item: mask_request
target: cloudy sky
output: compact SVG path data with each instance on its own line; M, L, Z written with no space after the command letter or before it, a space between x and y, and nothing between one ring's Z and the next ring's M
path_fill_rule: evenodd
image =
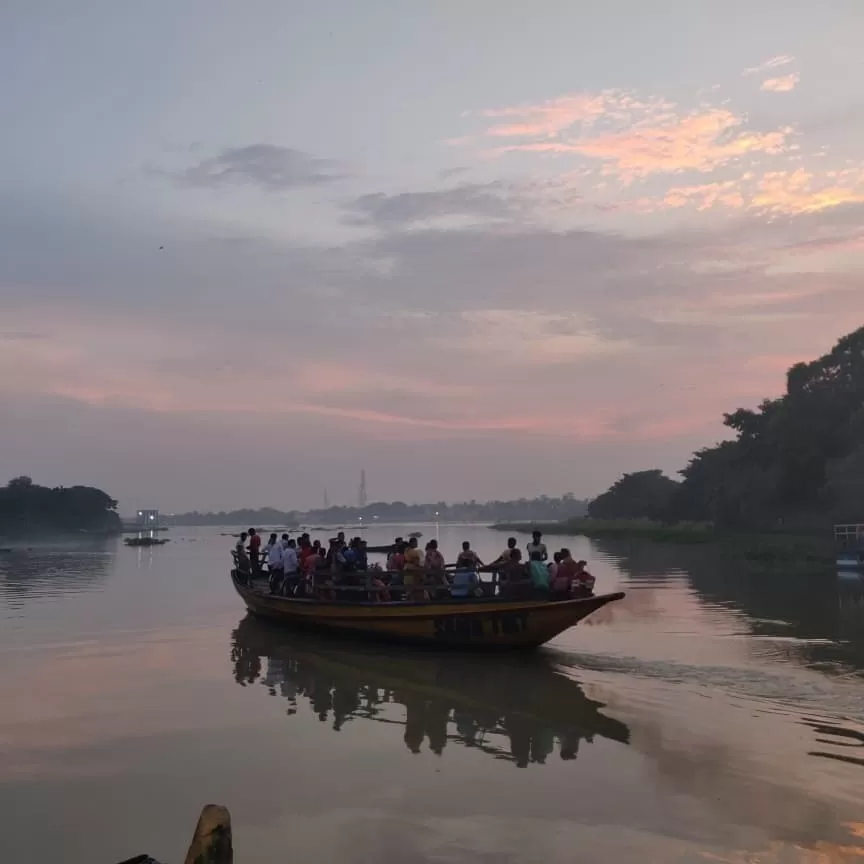
M602 491L622 471L648 467L678 470L693 449L723 437L722 412L780 393L789 364L816 356L864 321L864 5L853 0L722 2L609 0L605 2L459 2L155 0L151 2L5 0L0 21L0 478L26 473L47 484L93 483L119 497L123 508L319 507L326 486L331 502L354 503L363 466L371 499L445 500Z

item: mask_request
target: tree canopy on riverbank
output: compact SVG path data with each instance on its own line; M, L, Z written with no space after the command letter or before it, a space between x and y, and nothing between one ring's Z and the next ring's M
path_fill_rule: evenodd
M121 530L121 521L116 512L117 502L99 488L84 486L50 488L34 484L28 476L20 476L9 481L7 485L0 489L0 535L20 535L45 531L58 532L108 532Z
M665 477L658 470L626 475L589 505L589 516L612 518L709 521L720 527L756 529L818 527L830 522L864 521L864 326L841 339L829 353L809 363L797 363L788 370L786 392L776 399L766 399L755 409L741 408L724 416L724 424L736 434L734 438L696 452L681 473L681 483ZM668 494L668 506L659 517L656 506L661 495Z

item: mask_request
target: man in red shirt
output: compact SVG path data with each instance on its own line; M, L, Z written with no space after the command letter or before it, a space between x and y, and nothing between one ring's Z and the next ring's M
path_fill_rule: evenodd
M249 542L249 554L253 572L257 572L260 568L260 557L261 537L254 528L250 528L248 532Z

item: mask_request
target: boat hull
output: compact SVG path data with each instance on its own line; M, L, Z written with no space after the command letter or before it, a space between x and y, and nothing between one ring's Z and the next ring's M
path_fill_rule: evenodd
M607 604L623 598L623 592L558 602L542 600L512 601L493 598L462 601L373 603L326 601L276 596L241 582L232 574L232 582L251 613L281 624L297 627L310 627L320 630L367 638L426 644L439 647L470 648L534 648L548 641Z

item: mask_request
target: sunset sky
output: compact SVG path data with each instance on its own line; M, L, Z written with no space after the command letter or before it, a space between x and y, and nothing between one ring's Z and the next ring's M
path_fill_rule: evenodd
M332 503L355 503L360 469L366 468L369 499L417 501L598 493L626 469L683 467L691 451L723 437L722 413L781 393L788 365L817 356L864 321L864 5L856 2L636 2L318 2L195 0L153 2L6 0L0 14L0 482L23 472L48 485L86 483L100 486L131 508L315 507L327 489Z

